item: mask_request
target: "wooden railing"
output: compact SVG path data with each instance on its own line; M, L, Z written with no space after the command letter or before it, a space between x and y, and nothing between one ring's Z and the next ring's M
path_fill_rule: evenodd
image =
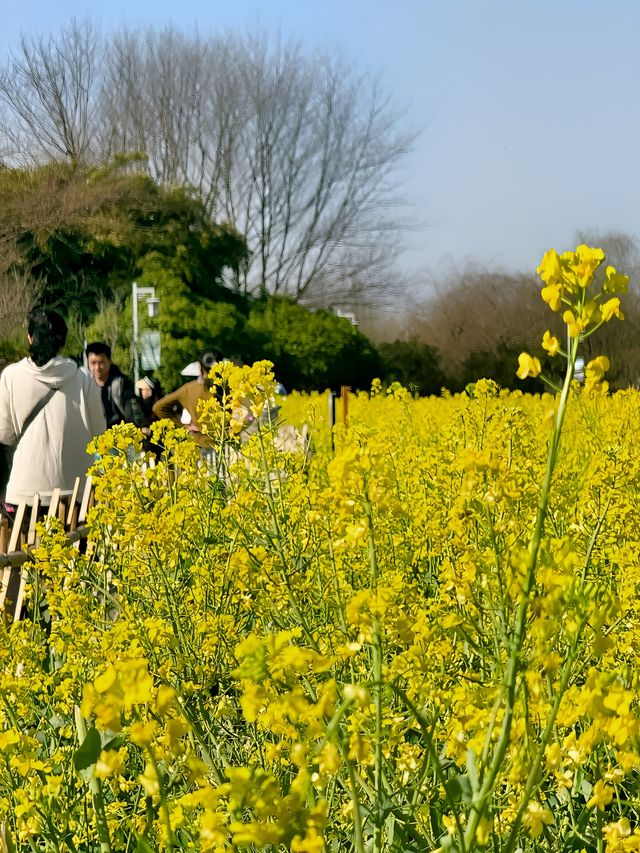
M4 517L0 520L0 616L5 623L18 621L21 617L28 572L25 566L33 560L33 549L39 544L35 524L47 517L56 517L60 519L67 535L67 541L79 549L88 535L86 516L95 499L90 475L80 496L80 478L76 480L72 491L54 490L49 504L44 508L37 493L29 503L21 503L16 509L12 521ZM284 450L298 449L310 454L310 439L308 425L304 424L301 431L289 425L280 428L275 440L279 449ZM224 468L236 461L236 451L229 446L225 449ZM155 460L152 456L142 467L155 467ZM343 399L343 416L346 420L346 404Z
M53 490L49 506L42 507L39 494L35 494L30 504L22 503L16 507L13 521L3 517L0 526L0 612L6 622L18 621L21 616L27 577L25 565L33 559L32 553L38 542L36 523L46 517L56 517L60 519L67 535L67 541L79 549L89 533L85 523L87 513L93 503L93 493L91 477L87 477L84 489L80 495L80 478L76 480L72 491Z

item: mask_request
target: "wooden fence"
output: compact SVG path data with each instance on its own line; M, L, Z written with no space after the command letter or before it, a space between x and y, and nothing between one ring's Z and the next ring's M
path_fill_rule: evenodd
M0 521L0 616L5 623L18 621L21 617L28 574L25 566L33 560L33 549L39 544L35 524L47 517L56 517L60 519L67 535L67 541L79 549L87 536L86 515L95 500L90 475L80 496L80 478L76 479L73 491L54 490L49 504L44 508L37 493L29 503L21 503L16 509L12 521L3 516ZM280 427L275 441L280 450L302 450L308 455L310 451L310 439L308 425L304 424L301 431L289 426ZM343 420L346 425L349 389L342 388ZM235 459L233 448L228 448L223 467L228 467ZM155 461L152 457L145 465L155 468ZM333 427L332 417L329 425Z
M30 504L22 503L17 507L13 521L3 517L0 527L0 610L5 622L18 621L21 616L27 577L25 565L32 561L33 548L38 545L36 523L46 517L56 517L60 519L67 535L67 541L79 549L89 533L85 523L88 510L93 504L93 493L91 477L87 477L84 489L81 496L79 477L71 492L54 489L48 507L42 507L39 494L35 494Z

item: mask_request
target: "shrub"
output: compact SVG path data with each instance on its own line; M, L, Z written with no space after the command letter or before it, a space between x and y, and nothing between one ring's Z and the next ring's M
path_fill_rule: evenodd
M392 343L381 343L378 348L382 361L384 378L389 382L397 381L412 392L424 396L439 394L442 388L447 382L440 365L440 358L436 349L415 339L405 341L397 340Z
M311 311L287 299L274 297L254 304L250 311L247 329L255 338L255 345L259 347L261 356L273 362L279 379L288 389L307 390L331 388L337 391L343 385L359 388L368 388L373 378L381 372L381 362L378 354L369 340L355 329L349 321L325 310Z

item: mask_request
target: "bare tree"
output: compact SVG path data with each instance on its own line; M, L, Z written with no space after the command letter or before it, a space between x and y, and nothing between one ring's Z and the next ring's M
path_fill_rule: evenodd
M500 344L525 347L541 356L541 338L547 328L565 341L566 327L559 315L552 313L540 297L542 283L537 276L490 271L477 265L468 265L462 270L454 269L432 284L431 293L422 302L415 305L404 328L404 338L413 337L438 349L442 356L444 370L450 376L460 378L465 361L474 353L496 352ZM640 245L634 237L618 233L599 234L595 232L582 231L577 234L576 242L602 247L610 264L631 277L628 293L621 299L625 320L612 319L583 344L582 353L586 360L605 353L611 361L611 370L607 378L613 389L640 385Z
M19 47L0 74L0 99L8 109L8 115L3 124L2 130L17 156L32 161L44 158L57 159L63 158L72 162L84 162L88 158L91 146L96 88L97 62L97 35L89 22L79 23L75 20L61 30L59 37L38 40L22 37Z
M92 26L74 22L57 37L36 42L25 39L0 75L0 98L7 110L1 127L13 156L104 161L126 152L145 151L151 175L165 184L188 183L196 187L213 219L230 221L246 236L251 253L249 262L229 283L243 292L283 294L315 304L354 304L381 301L400 281L392 266L400 248L401 221L396 170L412 141L409 134L399 131L400 122L378 82L356 72L344 62L304 51L298 43L273 41L263 34L201 37L172 29L122 30L98 43Z
M607 378L612 388L624 388L630 386L640 387L640 244L637 238L620 232L599 233L593 230L584 230L577 233L576 242L598 247L604 250L608 264L615 266L618 271L629 276L630 280L628 291L621 299L624 321L614 318L600 329L598 333L586 341L584 351L588 359L604 353L609 358L611 366Z
M493 352L500 343L510 345L524 345L537 352L544 332L550 325L555 333L560 333L560 324L557 317L550 316L547 307L540 298L540 282L533 276L487 270L477 265L468 265L462 271L453 269L445 276L433 284L431 293L414 311L406 329L407 335L436 347L442 355L445 373L459 378L464 363L472 353Z
M36 303L41 290L37 282L26 274L17 272L8 261L7 256L2 256L0 247L0 340L4 340L15 336L17 330L24 327L25 319Z
M236 45L241 83L237 88L243 93L243 114L237 123L241 145L236 155L225 197L226 211L246 233L254 254L239 286L313 300L318 296L328 302L361 301L362 291L379 294L391 281L389 270L397 248L399 220L387 216L397 199L390 177L409 144L409 138L396 132L397 119L376 84L356 75L341 62L322 57L306 57L296 43L272 46L260 35Z

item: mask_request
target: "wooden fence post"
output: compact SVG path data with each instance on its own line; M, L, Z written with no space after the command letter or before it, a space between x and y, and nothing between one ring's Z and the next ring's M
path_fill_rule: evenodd
M0 604L0 620L7 625L22 618L29 563L33 560L32 549L38 545L39 538L36 533L36 522L43 517L40 497L36 492L32 505L22 502L15 508L15 515L7 542L7 526L0 528ZM49 506L44 508L47 516L59 518L65 531L68 544L79 549L86 543L88 532L85 522L87 512L94 502L91 478L88 476L80 507L77 502L79 497L80 479L76 479L73 490L64 494L60 488L53 489Z
M346 386L341 386L342 413L342 420L343 424L347 429L348 425L348 402L350 387Z
M335 394L330 389L328 397L328 420L330 439L331 450L334 451L334 436L335 414Z

